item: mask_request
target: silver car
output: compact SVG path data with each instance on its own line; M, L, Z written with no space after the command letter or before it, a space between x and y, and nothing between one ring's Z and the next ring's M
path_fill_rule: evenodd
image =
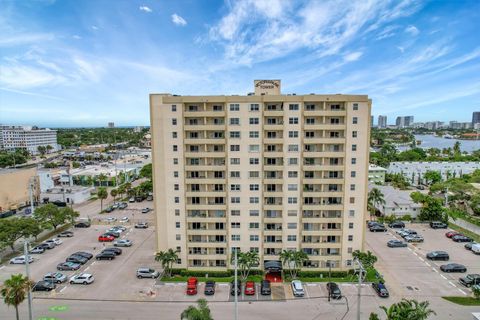
M113 243L114 246L119 247L128 247L132 246L133 242L131 240L125 239L118 239L120 240L115 240Z
M139 268L136 273L137 277L137 278L141 279L142 278L155 278L159 277L159 272L154 270L155 269L147 268Z
M62 283L66 281L67 279L66 275L63 274L59 272L50 272L52 273L47 273L43 278L44 281L46 281L54 283Z

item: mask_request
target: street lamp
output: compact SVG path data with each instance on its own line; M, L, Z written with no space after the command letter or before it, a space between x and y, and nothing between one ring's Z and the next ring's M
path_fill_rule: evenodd
M25 259L26 275L28 280L30 280L30 272L29 263L30 265L29 258L28 245L28 241L25 241L24 244L24 255ZM32 301L31 290L30 287L27 293L28 297L28 306L29 316L29 320L33 320Z

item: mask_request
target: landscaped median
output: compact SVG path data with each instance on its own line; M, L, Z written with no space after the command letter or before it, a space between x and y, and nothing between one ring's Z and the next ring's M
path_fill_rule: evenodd
M475 242L480 243L480 235L465 229L456 225L451 222L449 222L449 227L454 230L461 233L466 236L474 240Z
M448 296L446 296L441 298L451 302L459 305L468 306L480 306L480 299L479 299L472 297L449 296Z

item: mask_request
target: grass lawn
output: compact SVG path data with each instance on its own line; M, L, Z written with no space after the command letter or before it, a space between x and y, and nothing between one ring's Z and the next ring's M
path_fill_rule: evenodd
M473 216L464 212L455 211L451 210L453 211L452 213L453 217L464 220L478 226L480 226L480 218L476 217Z
M450 222L449 223L449 227L454 230L463 234L473 239L474 239L475 242L479 243L480 241L480 235L477 234L465 229L454 224Z
M476 299L473 297L462 297L452 296L448 296L446 297L441 297L444 299L453 303L465 306L480 306L480 299Z

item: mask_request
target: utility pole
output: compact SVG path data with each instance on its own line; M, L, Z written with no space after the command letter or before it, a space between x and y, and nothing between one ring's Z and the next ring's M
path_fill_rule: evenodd
M237 248L235 248L235 263L234 282L234 288L235 294L234 298L235 304L235 320L238 320L238 299L237 280Z
M34 185L33 178L34 180L33 176L30 180L30 198L30 213L33 217L34 212L34 208L33 195L33 189Z
M28 241L25 241L24 244L24 253L25 259L26 275L28 280L30 280L29 256L28 249ZM29 289L27 293L28 297L28 306L29 316L29 320L33 320L32 303L31 289Z
M357 320L361 320L360 309L361 311L360 305L361 307L361 291L363 276L365 270L361 262L357 259L356 258L356 262L357 262L359 266L358 283L358 288L357 307Z
M445 207L448 207L448 195L449 189L447 185L445 195Z

